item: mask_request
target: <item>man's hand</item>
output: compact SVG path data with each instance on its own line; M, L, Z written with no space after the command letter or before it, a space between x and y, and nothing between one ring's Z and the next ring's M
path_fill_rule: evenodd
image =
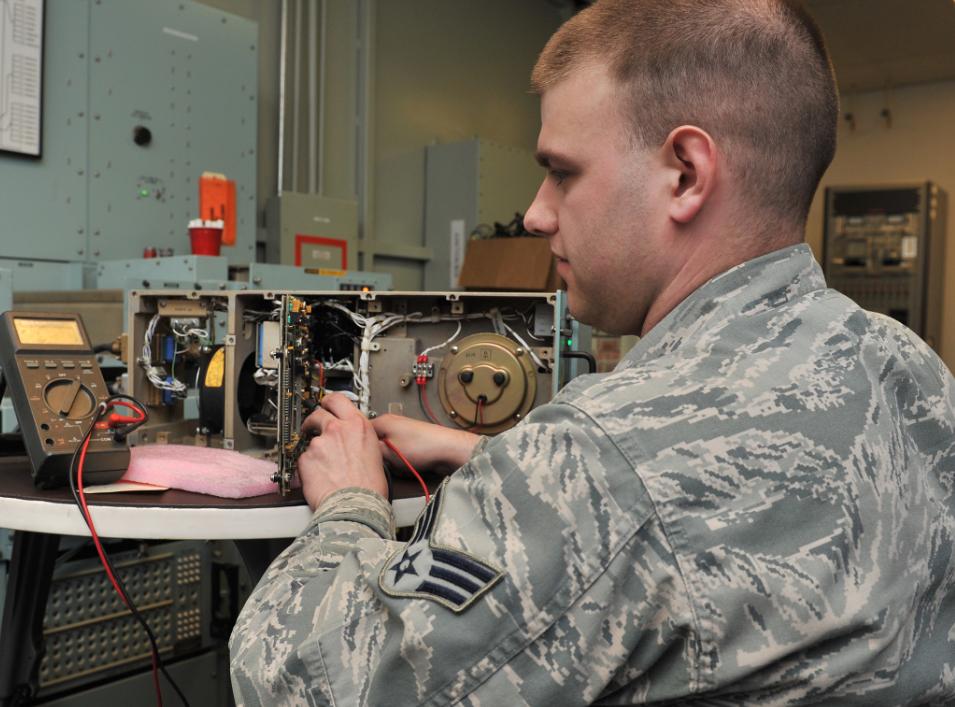
M313 510L317 509L328 495L345 488L360 487L372 490L387 498L388 492L377 435L374 427L344 395L333 393L324 397L321 404L302 424L302 433L318 434L298 460L298 468L306 501Z
M380 438L390 440L395 446L419 472L428 471L448 476L467 462L479 436L460 429L447 428L430 423L390 414L385 414L370 422ZM397 472L407 468L400 458L382 441L379 446L381 454Z

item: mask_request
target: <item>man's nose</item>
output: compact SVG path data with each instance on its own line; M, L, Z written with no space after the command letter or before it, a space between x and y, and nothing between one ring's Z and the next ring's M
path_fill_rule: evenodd
M546 177L533 202L524 216L524 226L527 231L539 236L546 236L553 235L557 230L557 223L556 212L548 199L548 185Z

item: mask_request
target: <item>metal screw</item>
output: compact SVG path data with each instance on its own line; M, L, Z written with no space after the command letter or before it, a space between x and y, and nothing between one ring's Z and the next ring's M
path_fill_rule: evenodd
M369 411L368 414L368 419L374 419L378 416L377 412L373 411Z
M160 307L165 307L167 303L165 302L167 301L160 301L159 303Z
M453 419L457 417L457 415L456 411L453 411L453 410L448 413L451 418Z
M201 352L206 354L211 352L211 347L207 345L201 348Z
M209 428L203 427L198 430L198 432L203 435L208 435L210 431L209 432Z
M84 111L81 110L77 112L79 117L83 117L84 115Z
M522 419L522 415L520 413L516 413L514 416L514 419L519 421L520 420Z
M95 120L99 120L100 119L100 115L98 114L94 114L94 118Z
M100 235L100 231L99 229L95 229L94 231L94 235Z
M93 176L96 178L98 178L100 175L101 174L97 171L95 171Z
M80 255L82 255L84 252L84 250L82 249L78 249L77 253Z
M525 353L524 352L523 348L518 347L515 352L516 356L521 356Z
M82 169L78 169L78 175L82 175L84 174L84 170Z
M100 251L99 250L95 250L97 251L94 251L94 256L98 256L100 255Z
M83 52L79 52L78 54L78 58L82 59L84 58L84 54Z
M85 230L81 227L76 231L80 234L82 234L84 231Z
M262 280L262 278L258 276L254 276L256 277L253 277L253 283L259 285L257 284L261 284Z
M452 346L450 350L452 354L457 354L459 350L457 346Z
M226 287L225 283L220 283L219 288L221 290L225 290L226 288Z

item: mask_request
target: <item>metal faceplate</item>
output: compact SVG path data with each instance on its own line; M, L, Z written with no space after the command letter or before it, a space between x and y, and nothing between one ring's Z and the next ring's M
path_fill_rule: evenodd
M525 350L512 340L496 334L476 334L467 337L449 351L442 362L438 374L438 386L442 403L449 416L460 426L487 434L499 432L511 427L526 415L533 403L536 393L537 381L534 363Z

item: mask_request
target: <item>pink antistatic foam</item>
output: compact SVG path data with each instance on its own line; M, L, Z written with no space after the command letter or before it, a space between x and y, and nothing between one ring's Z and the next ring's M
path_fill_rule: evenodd
M245 498L277 492L277 486L270 478L277 468L276 463L253 458L235 451L191 446L158 444L131 448L130 464L122 480L153 484L226 498Z

